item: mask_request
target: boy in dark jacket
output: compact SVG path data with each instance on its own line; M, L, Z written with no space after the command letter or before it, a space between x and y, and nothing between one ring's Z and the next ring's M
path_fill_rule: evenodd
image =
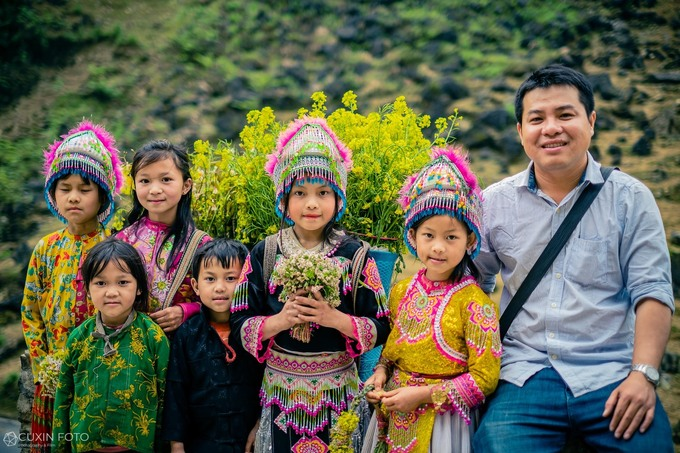
M163 439L171 442L171 452L252 452L260 414L259 391L263 375L263 367L235 341L231 340L229 323L231 300L247 254L246 246L236 241L218 238L204 245L196 252L192 268L192 286L202 302L201 314L186 321L177 331L172 342L165 398L165 410L162 428Z

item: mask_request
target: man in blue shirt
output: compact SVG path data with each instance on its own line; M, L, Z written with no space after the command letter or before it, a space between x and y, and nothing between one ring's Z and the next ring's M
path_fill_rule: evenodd
M500 384L489 402L473 444L477 452L559 452L569 436L578 436L597 451L665 452L673 449L669 420L656 394L659 367L669 335L674 306L669 257L662 220L652 193L639 181L620 171L613 172L566 244L518 314L505 336ZM600 167L588 151L596 120L592 88L583 74L560 65L551 65L534 72L519 88L515 101L517 128L523 147L531 162L525 171L492 185L484 191L483 243L481 253L475 261L482 276L482 289L492 292L499 271L504 285L501 300L502 312L586 186L603 183Z

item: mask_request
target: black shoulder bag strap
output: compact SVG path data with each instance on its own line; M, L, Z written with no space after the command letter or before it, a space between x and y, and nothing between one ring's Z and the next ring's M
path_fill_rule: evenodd
M520 286L500 318L500 330L501 340L504 338L511 324L521 309L523 305L545 274L563 247L607 180L614 168L601 166L601 172L605 182L601 184L590 184L585 188L564 220Z

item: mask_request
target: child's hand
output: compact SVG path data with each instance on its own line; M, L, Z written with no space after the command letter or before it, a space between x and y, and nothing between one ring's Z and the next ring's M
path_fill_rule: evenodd
M183 442L181 442L171 441L171 453L185 453L185 450Z
M317 300L311 296L296 296L293 303L297 306L300 313L300 317L306 322L315 322L321 325L326 325L328 324L323 322L324 318L328 318L329 313L334 310L323 299Z
M299 311L299 318L305 322L313 322L319 325L337 329L340 321L340 316L344 317L347 316L329 305L318 290L312 290L309 295L299 295L295 297L294 302Z
M285 301L287 302L282 305L281 311L267 318L263 325L262 338L263 341L273 337L283 331L290 329L295 325L303 322L299 317L299 311L297 306L294 302L294 296Z
M165 309L150 313L150 317L162 328L165 333L174 332L181 324L184 316L184 312L182 308L178 306L174 306Z
M371 391L366 394L366 398L369 403L376 404L380 402L385 392L383 389L387 378L386 372L384 366L380 366L376 368L374 373L365 383L365 385L373 384L375 388Z
M403 387L384 393L381 400L384 407L390 411L411 412L418 408L422 404L427 403L430 399L430 393L429 386L410 386L408 387Z
M279 315L283 317L284 328L283 330L291 328L295 325L300 324L305 321L299 318L300 313L299 306L295 302L296 297L300 295L306 295L307 291L301 289L298 290L288 298L281 311Z

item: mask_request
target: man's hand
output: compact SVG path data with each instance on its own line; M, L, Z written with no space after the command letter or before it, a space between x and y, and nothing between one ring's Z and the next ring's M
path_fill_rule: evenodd
M616 438L630 439L639 428L640 433L644 433L650 426L654 417L656 401L656 393L653 384L648 381L641 372L631 372L627 378L614 390L606 402L603 417L611 417L609 428L614 434Z

